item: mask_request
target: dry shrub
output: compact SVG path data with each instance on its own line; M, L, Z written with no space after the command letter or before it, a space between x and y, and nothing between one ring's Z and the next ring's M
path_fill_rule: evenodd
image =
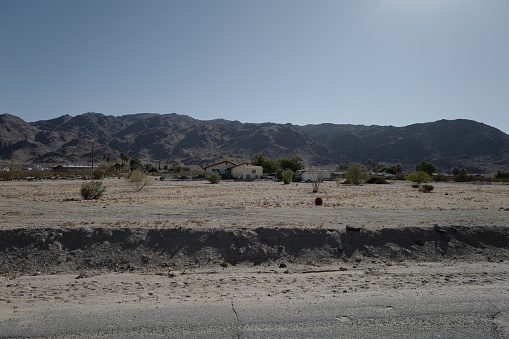
M424 193L431 193L431 192L434 188L434 186L432 185L421 185L423 186L419 187L419 192Z
M214 172L214 173L206 177L206 178L210 183L215 184L219 183L221 180L221 176L218 172Z
M90 181L92 182L87 182L82 184L80 192L83 199L88 200L97 199L101 198L104 193L106 189L101 181Z
M133 170L135 171L130 172L127 177L127 180L133 189L133 190L138 192L140 191L148 185L151 181L150 182L150 177L148 176L143 172L138 170Z

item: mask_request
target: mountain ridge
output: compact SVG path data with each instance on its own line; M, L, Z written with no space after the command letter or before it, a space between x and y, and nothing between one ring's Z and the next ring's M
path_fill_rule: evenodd
M299 154L311 165L325 165L334 166L351 160L366 164L369 159L383 166L401 163L406 171L412 171L416 164L422 160L431 161L443 172L448 172L450 167L466 168L470 173L491 173L509 168L509 136L496 128L468 119L442 120L399 127L390 126L338 124L326 123L300 126L291 124L263 123L246 123L222 119L200 120L184 115L175 114L142 113L118 116L89 112L74 117L65 115L52 119L29 122L10 114L0 114L0 160L22 163L89 163L91 159L91 142L93 137L97 160L104 154L109 154L113 161L118 161L121 152L145 162L179 163L205 165L227 158L241 162L250 160L254 153L263 153L272 157L284 155Z

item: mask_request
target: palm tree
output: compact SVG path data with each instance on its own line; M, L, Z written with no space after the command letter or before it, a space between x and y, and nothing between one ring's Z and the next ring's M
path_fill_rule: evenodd
M110 160L111 162L111 157L109 155L105 154L102 155L102 159L105 163L106 161L106 165L108 168L109 164Z
M124 153L120 153L120 159L121 159L123 163L124 169L126 169L128 163L130 158L129 157L128 155Z

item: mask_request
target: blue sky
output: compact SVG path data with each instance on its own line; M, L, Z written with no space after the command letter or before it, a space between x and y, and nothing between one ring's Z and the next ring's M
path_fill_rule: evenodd
M30 121L55 118L64 114L76 115L88 112L121 115L144 112L185 114L203 120L221 118L246 122L270 122L299 124L336 123L402 126L420 122L462 118L476 120L509 132L509 0L263 0L253 1L201 0L145 0L0 0L0 113L9 113Z

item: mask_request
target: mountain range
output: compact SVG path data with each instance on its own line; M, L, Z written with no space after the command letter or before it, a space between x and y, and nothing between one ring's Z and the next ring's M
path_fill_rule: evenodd
M87 113L76 116L64 115L54 119L29 122L10 114L0 114L0 160L18 163L90 164L93 144L96 161L100 161L102 154L110 155L112 162L120 162L120 152L144 162L167 164L180 163L188 165L206 165L228 158L238 162L250 161L254 153L262 153L271 157L298 154L311 166L335 166L348 162L359 162L365 165L370 159L380 166L401 164L406 172L414 170L416 164L423 160L432 162L441 172L448 172L451 167L464 168L470 173L490 173L509 169L509 136L496 128L474 121L462 119L413 124L405 127L383 126L371 126L327 123L301 126L290 124L262 123L244 123L222 119L210 120L199 120L185 115L144 113L118 116L105 115L100 113Z

